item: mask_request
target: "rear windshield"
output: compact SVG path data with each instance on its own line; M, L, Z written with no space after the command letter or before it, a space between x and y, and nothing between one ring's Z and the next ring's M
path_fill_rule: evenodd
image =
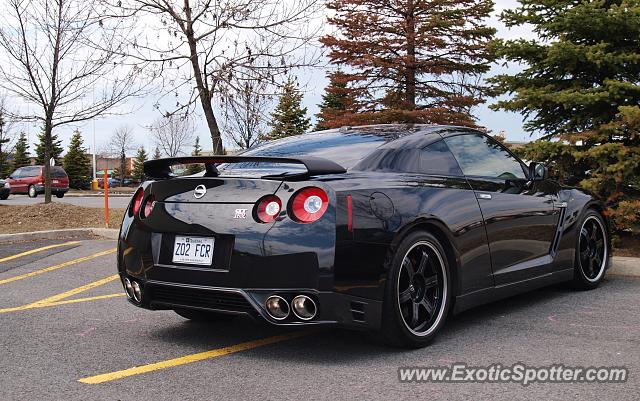
M307 156L324 158L333 161L347 169L353 166L365 156L392 138L388 136L377 134L355 133L345 133L334 131L300 135L266 143L242 153L243 156L284 157ZM219 165L218 169L222 175L236 175L279 174L287 172L295 173L305 171L304 166L299 164L242 162Z
M63 168L58 166L54 166L52 167L51 168L51 176L55 178L65 178L68 176L67 175Z

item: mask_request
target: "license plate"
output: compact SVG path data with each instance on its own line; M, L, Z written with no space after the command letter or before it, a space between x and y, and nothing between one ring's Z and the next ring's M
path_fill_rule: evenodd
M174 243L173 257L172 259L174 263L179 263L199 265L211 265L213 256L214 240L213 238L198 237L182 236L176 236Z
M53 180L53 182L52 180L53 184L58 184L59 182L59 180Z

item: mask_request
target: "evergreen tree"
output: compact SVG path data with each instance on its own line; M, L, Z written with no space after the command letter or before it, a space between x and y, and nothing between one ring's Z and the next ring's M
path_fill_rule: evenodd
M325 93L322 97L322 102L319 106L320 112L316 115L318 119L314 130L322 130L350 125L354 115L358 110L356 95L354 90L348 87L349 77L350 76L339 70L327 75L330 81L328 85L325 89Z
M155 151L154 149L153 160L162 158L162 155L158 147L156 145Z
M21 167L30 165L31 162L29 152L29 146L25 132L21 132L16 144L14 151L13 160L14 169Z
M144 162L148 160L148 156L143 145L138 150L134 159L132 162L133 167L131 173L132 179L138 182L144 181Z
M61 160L61 156L64 150L62 146L62 140L59 140L57 135L52 133L51 136L51 157L55 160L56 164L59 164ZM44 157L45 149L45 133L43 130L38 136L38 142L35 149L36 155L35 161L37 165L44 165L45 163Z
M298 89L296 81L290 77L284 86L277 105L274 111L271 115L272 120L270 124L272 131L263 138L266 140L273 140L305 133L311 127L310 119L306 117L307 108L301 106L303 95Z
M400 122L450 123L473 125L472 108L482 102L487 89L481 84L480 77L488 71L493 58L488 46L496 30L484 24L493 9L493 0L417 0L395 1L363 0L330 0L326 6L335 13L328 21L339 30L320 39L330 49L329 58L333 64L347 67L350 87L356 91L366 113L353 115L353 124Z
M520 7L502 12L501 19L508 27L531 25L538 38L533 40L518 39L496 42L496 53L506 61L527 65L518 73L499 75L491 79L496 95L513 94L512 97L497 102L492 108L524 113L526 120L525 129L531 132L542 132L544 140L561 139L550 144L543 140L532 143L522 150L525 155L552 162L559 170L558 175L570 176L581 186L597 193L605 199L618 229L629 228L630 222L640 222L640 200L632 196L640 187L640 0L570 2L565 0L559 1L520 0Z
M63 159L63 166L69 178L69 187L76 189L88 189L91 179L91 165L88 153L84 147L83 149L83 142L81 134L78 130L75 130L72 135L67 153L66 154Z
M204 164L195 163L193 164L188 164L186 173L189 175L196 174L204 170ZM194 156L201 156L202 149L199 142L199 137L197 136L195 140L194 146L191 155Z
M10 138L7 136L3 110L0 108L0 178L7 177L12 171L12 164L8 160L8 156L9 152L7 148L10 142Z

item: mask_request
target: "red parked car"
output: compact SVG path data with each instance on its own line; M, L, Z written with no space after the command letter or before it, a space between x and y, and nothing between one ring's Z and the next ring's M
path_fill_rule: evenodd
M14 171L7 179L11 187L11 194L28 194L30 198L35 198L39 194L44 193L45 189L44 184L44 166L25 166ZM69 189L69 180L67 175L63 168L59 166L51 166L52 190L52 194L55 194L58 198L62 198Z

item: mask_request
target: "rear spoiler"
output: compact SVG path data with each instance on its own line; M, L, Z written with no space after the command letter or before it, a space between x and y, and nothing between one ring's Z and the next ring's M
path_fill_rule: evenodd
M147 178L152 179L166 179L175 177L171 170L171 166L183 164L204 164L206 168L206 172L205 176L214 177L219 175L216 165L221 163L264 162L294 164L302 164L308 172L300 174L266 176L262 178L279 178L283 179L294 178L298 179L304 177L328 174L340 174L346 172L345 168L334 162L323 158L311 157L297 157L293 158L273 157L237 156L215 156L198 156L167 158L151 160L144 163L144 173Z

